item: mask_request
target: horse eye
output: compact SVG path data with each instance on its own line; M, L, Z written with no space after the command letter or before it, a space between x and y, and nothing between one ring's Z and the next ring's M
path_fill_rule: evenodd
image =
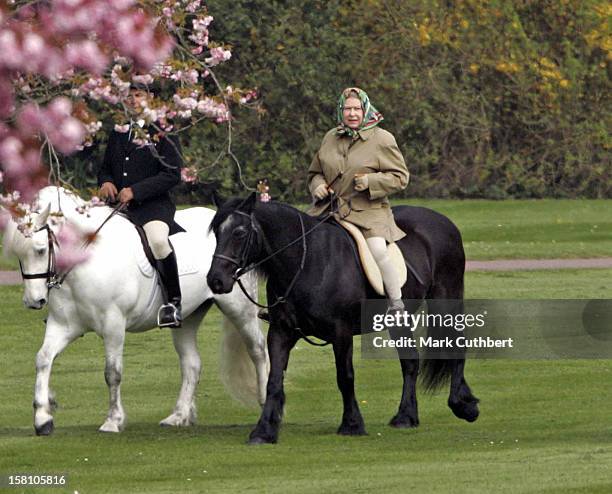
M247 232L245 228L243 227L239 227L232 231L232 236L236 239L240 239L244 238L247 234Z

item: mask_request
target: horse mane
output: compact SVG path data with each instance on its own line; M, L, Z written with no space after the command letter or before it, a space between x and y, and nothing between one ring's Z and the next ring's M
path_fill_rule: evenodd
M59 212L65 206L64 202L68 202L75 207L80 207L85 205L85 201L74 192L64 188L55 186L47 186L39 191L36 198L36 203L39 208L44 208L47 204L51 204L51 212Z
M247 199L240 197L234 197L229 199L220 206L209 227L209 231L217 230L220 225L235 211L240 209L240 207ZM313 217L289 204L277 201L271 201L269 202L257 202L254 209L255 213L259 212L264 214L269 211L277 211L278 208L301 215L305 220L306 225L317 220L317 218Z

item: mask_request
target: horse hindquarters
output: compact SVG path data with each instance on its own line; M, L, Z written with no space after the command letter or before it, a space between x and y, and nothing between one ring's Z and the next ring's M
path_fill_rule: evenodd
M420 282L412 275L403 290L403 297L410 299L428 298L428 313L454 316L463 313L464 276L465 258L461 235L456 226L445 216L425 208L402 206L393 209L397 224L407 233L407 237L397 242L403 253L422 278ZM442 386L450 379L451 383L448 405L456 416L471 422L477 419L479 413L477 404L478 400L472 393L464 377L465 355L455 349L451 354L442 350L427 348L421 368L421 375L425 389L434 390ZM454 342L459 333L454 328L441 325L428 325L428 336L434 341L445 341L447 337Z

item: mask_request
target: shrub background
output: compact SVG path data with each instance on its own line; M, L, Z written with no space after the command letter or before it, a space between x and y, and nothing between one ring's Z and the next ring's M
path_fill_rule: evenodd
M243 179L252 188L259 177L269 178L273 197L290 201L306 201L306 170L325 131L334 126L336 97L346 85L362 86L385 117L384 127L395 134L413 177L404 197L484 197L488 198L575 197L607 198L612 196L610 74L612 5L602 0L502 0L328 1L234 1L210 0L206 3L215 20L212 26L213 37L233 45L233 60L217 68L219 78L241 87L256 87L261 95L262 111L236 110L232 149L241 163ZM188 163L199 165L202 181L218 183L224 193L243 193L236 166L227 158L210 167L226 144L226 129L203 123L182 139ZM84 177L99 157L99 150L92 151L87 165L81 158L71 160L72 173Z

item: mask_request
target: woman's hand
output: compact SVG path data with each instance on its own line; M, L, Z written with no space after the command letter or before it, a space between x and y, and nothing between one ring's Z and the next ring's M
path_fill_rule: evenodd
M114 201L118 193L116 186L111 182L104 182L100 188L99 193L100 198L103 199L110 198L111 201Z
M354 186L355 190L360 192L365 190L368 189L368 175L363 173L358 173L360 174L355 174L354 179Z
M330 188L329 188L327 184L321 184L314 190L313 195L313 197L318 201L323 199L333 192L334 191Z

